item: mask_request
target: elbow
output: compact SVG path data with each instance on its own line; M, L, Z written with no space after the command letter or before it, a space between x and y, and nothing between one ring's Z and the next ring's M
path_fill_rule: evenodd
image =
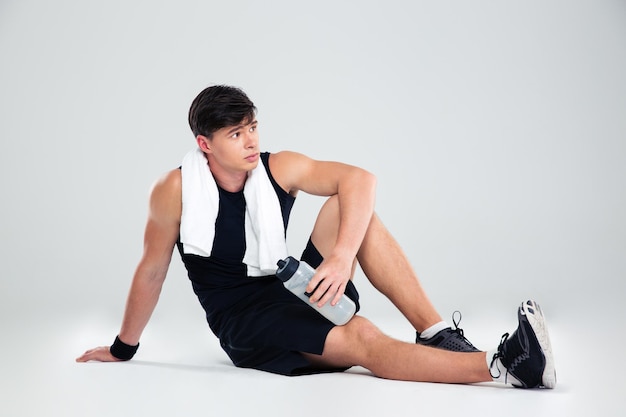
M151 288L154 290L160 291L166 277L168 269L168 264L148 264L141 262L136 269L133 281L140 285Z
M356 191L361 197L364 197L374 199L376 194L377 179L376 176L368 171L360 168L353 173L352 182L352 189Z
M364 170L363 169L361 173L360 184L361 182L363 188L369 190L373 193L375 193L377 184L377 179L375 175L368 171Z
M355 168L348 174L343 177L339 182L336 194L346 194L353 193L362 197L375 197L377 181L376 176L368 171L360 168Z

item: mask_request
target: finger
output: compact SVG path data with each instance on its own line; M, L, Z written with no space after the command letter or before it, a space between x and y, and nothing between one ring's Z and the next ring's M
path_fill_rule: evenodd
M114 361L117 359L111 355L110 351L108 346L101 346L87 351L82 355L75 360L78 362L87 362L92 360L99 361Z
M89 360L88 358L90 357L97 348L92 348L94 349L89 349L82 354L82 355L77 358L76 359L77 362L85 362Z
M345 285L341 284L343 285L340 285L335 295L335 296L331 302L331 305L335 306L338 303L345 292Z
M314 293L318 286L323 280L323 276L318 269L314 275L311 278L305 289L306 293L310 294Z
M310 302L315 303L320 302L321 300L325 295L328 291L332 284L328 279L322 279L324 280L320 281L316 288L314 289L313 293L310 298Z
M76 357L76 362L86 362L90 360L89 358L91 354L89 351L87 351L77 358Z
M305 289L305 294L310 296L311 299L313 295L316 291L317 291L319 283L320 282L313 282L313 280L311 280Z
M331 284L327 286L323 293L320 297L318 302L318 306L321 307L325 304L332 298L334 298L338 290L339 285L335 283L331 283Z

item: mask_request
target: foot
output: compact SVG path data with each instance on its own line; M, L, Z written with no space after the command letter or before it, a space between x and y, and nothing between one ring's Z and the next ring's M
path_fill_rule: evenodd
M515 378L514 386L521 388L535 388L539 387L554 388L556 384L556 374L550 341L544 317L541 309L538 304L530 300L523 303L518 310L518 316L519 326L512 335L505 333L491 362L490 372L495 379L503 372ZM500 364L506 369L501 369Z
M478 352L479 350L473 345L465 337L462 329L458 327L461 320L461 314L457 311L459 315L458 321L455 320L455 317L453 313L453 323L455 328L453 329L449 327L438 332L432 337L428 339L424 339L420 337L420 333L416 332L416 343L419 344L457 352Z

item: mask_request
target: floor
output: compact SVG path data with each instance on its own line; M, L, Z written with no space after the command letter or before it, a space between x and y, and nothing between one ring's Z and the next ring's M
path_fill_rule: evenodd
M74 317L52 314L45 317L23 317L13 325L3 324L4 341L0 351L4 360L0 380L0 416L87 416L138 415L163 416L167 415L202 416L285 415L316 416L321 414L390 415L394 416L442 413L446 415L478 415L537 416L560 415L576 416L599 415L603 416L622 415L618 402L626 387L623 380L624 365L620 362L616 365L610 352L599 353L594 335L581 337L577 320L555 320L549 323L556 360L559 384L555 390L522 390L490 384L470 385L452 385L390 381L373 377L363 368L354 368L345 373L295 377L285 377L252 370L239 369L232 366L198 315L190 315L186 312L163 315L157 314L144 334L140 352L131 362L110 364L93 363L77 364L73 358L87 348L103 343L102 334L114 334L117 324L109 318L95 315ZM516 325L512 315L492 322L489 326L476 324L487 322L479 318L465 318L465 331L479 347L489 348L487 344L499 339L500 331L494 336L493 328ZM387 334L408 340L411 331L389 318L384 318L377 323ZM597 329L599 335L610 334L611 328Z

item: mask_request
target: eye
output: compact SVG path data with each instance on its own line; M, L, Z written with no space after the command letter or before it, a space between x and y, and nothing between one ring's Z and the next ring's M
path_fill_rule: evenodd
M251 126L249 130L250 132L254 132L257 128L257 127L258 126L255 125Z
M232 135L231 136L231 137L236 139L237 138L240 136L240 132L236 132Z

